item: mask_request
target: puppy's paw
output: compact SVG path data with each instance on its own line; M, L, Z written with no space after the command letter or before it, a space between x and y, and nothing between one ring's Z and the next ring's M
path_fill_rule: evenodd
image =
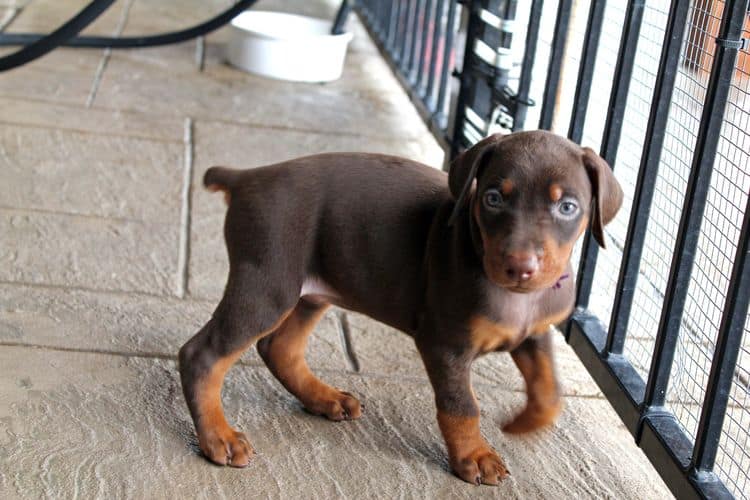
M451 458L451 465L454 472L457 476L466 481L478 485L497 485L510 474L502 460L496 452L488 447L483 447L473 451L466 456Z
M503 426L503 431L512 434L518 434L530 432L552 425L562 409L562 403L558 401L554 404L546 407L541 407L533 405L529 405L511 421L507 423Z
M247 466L254 452L246 436L242 433L228 427L224 429L211 429L199 434L199 443L201 450L209 460L219 465L228 465L234 467L242 468Z
M358 419L362 413L362 405L351 393L330 388L325 394L311 401L306 401L303 403L306 409L310 412L317 415L322 415L329 419L334 421L351 420Z

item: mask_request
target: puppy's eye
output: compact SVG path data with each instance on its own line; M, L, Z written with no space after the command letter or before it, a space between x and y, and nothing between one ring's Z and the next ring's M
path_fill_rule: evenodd
M485 193L483 198L485 206L489 208L498 208L502 204L503 200L502 196L497 189L488 189Z
M556 208L559 215L565 218L570 218L574 217L577 213L579 208L576 202L570 199L563 199L558 203Z

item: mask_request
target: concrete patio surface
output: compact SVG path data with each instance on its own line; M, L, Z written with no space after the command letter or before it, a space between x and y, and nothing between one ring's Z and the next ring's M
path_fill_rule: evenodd
M332 423L306 413L264 367L253 349L229 374L223 395L228 420L248 434L258 454L244 470L216 467L201 458L176 372L176 350L205 323L222 292L227 266L222 237L223 201L199 187L204 170L215 164L251 167L322 151L374 151L405 156L441 167L442 153L354 15L348 23L354 34L342 80L322 86L268 80L236 71L221 62L223 31L208 36L203 59L194 42L138 51L58 50L20 69L0 74L0 498L469 498L666 498L670 493L562 337L556 337L556 356L567 405L557 424L549 430L524 437L504 436L499 426L523 406L525 395L521 378L508 355L486 356L475 365L474 385L482 406L483 432L507 462L512 475L498 487L472 486L452 476L434 416L433 395L415 349L407 337L363 316L351 315L354 344L363 368L355 374L343 353L332 312L318 326L307 355L312 368L327 382L355 393L367 406L358 422ZM169 30L202 20L232 2L125 0L117 3L88 33L131 34ZM88 2L81 0L0 0L0 26L11 31L48 31ZM261 1L255 6L333 18L336 1Z

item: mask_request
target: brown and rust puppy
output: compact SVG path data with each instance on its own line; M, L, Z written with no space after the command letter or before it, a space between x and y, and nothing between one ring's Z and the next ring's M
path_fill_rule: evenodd
M229 206L224 227L231 269L223 298L209 322L180 350L179 359L183 388L203 453L214 463L244 467L254 452L245 436L228 425L222 409L221 388L227 370L253 342L273 375L310 410L334 420L357 419L362 409L354 395L325 384L312 373L303 358L308 337L329 303L358 311L413 336L435 392L438 423L447 445L451 467L460 478L473 483L497 484L507 473L504 463L479 433L479 410L470 382L470 365L479 356L492 351L509 351L525 380L529 399L524 410L503 428L507 432L527 432L552 423L562 407L553 366L549 327L566 319L573 307L574 287L569 261L573 244L591 221L594 237L604 247L603 226L612 219L622 203L622 191L606 163L591 150L549 133L539 131L489 137L456 158L449 175L402 158L370 154L322 154L246 171L210 168L203 181L211 189L225 191Z

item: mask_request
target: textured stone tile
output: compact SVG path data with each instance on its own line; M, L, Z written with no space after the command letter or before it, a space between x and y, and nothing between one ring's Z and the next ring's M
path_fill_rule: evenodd
M182 142L184 135L184 120L173 116L91 108L84 108L79 106L31 100L4 98L0 97L0 123L4 122L2 129L6 133L15 125L27 125L48 128L85 132L100 135L116 135L151 140Z
M205 62L205 73L216 80L225 81L233 79L240 80L265 88L269 86L274 87L273 91L284 89L289 93L298 92L302 85L311 85L315 94L323 90L354 98L367 97L375 101L381 101L394 106L401 106L408 111L407 116L416 112L395 76L383 59L376 55L366 53L354 52L347 53L342 75L340 79L322 84L304 84L274 80L244 72L228 64L225 60L223 44L217 44L212 41L207 47L207 56ZM420 126L419 131L427 131ZM378 136L384 131L376 131ZM414 137L411 132L408 137Z
M142 220L159 221L174 225L175 232L179 224L183 170L183 144L175 142L170 143L125 137L100 135L57 129L22 126L2 126L0 130L0 169L3 173L3 181L0 185L0 206ZM104 126L104 120L97 120L95 116L88 127ZM82 122L88 121L81 114L77 114ZM24 107L16 107L16 111L23 111Z
M208 321L216 304L211 302L183 300L116 293L96 293L85 291L11 285L0 285L0 344L5 343L154 356L175 358L180 347ZM347 370L347 364L340 347L337 326L331 314L327 314L320 322L310 339L307 351L307 359L314 371ZM257 366L264 366L254 347L243 358L243 362Z
M451 476L435 420L431 391L426 385L349 376L330 378L335 385L355 391L367 405L362 420L335 424L308 414L265 370L242 368L232 371L223 394L229 420L247 432L258 454L248 468L241 470L212 466L196 453L196 443L173 362L87 354L0 347L0 365L3 371L0 405L0 485L12 495L27 497L68 495L118 497L241 497L251 493L258 498L406 497L423 498L465 498L495 494L505 498L664 498L670 495L606 402L573 398L556 426L546 432L521 438L504 436L497 426L522 402L520 395L499 391L478 391L483 405L483 433L504 457L513 475L498 487L476 487Z
M134 221L14 210L0 209L0 281L88 288L102 290L136 291L166 295L172 294L176 287L177 269L178 226L172 224Z
M286 130L264 129L217 122L204 122L198 121L195 128L193 212L191 231L190 293L196 297L218 299L223 291L228 267L222 228L226 207L222 196L207 192L202 186L202 177L207 168L214 165L223 165L247 168L270 164L314 153L334 151L364 151L394 154L428 162L432 165L440 167L442 152L430 137L420 141L390 140L356 137L344 135L333 136Z
M89 4L88 0L34 0L27 2L21 2L26 4L11 25L9 31L16 32L34 32L47 33L55 30ZM123 15L127 2L115 2L91 24L86 29L83 33L95 35L113 35Z
M409 103L405 96L394 93L378 97L359 91L343 93L324 85L273 81L217 65L215 76L209 66L205 73L189 73L189 77L159 66L113 54L98 91L95 105L107 108L124 109L175 115L188 115L201 119L213 119L265 126L284 127L313 131L354 134L366 136L412 138L418 137L427 130L416 112L403 106Z
M60 48L36 60L25 65L3 73L0 83L0 96L5 97L84 105L90 92L102 55L101 51L92 51ZM5 118L5 111L0 109L0 117Z
M124 26L123 35L131 36L169 32L183 29L203 22L217 15L230 7L236 2L229 0L183 0L179 2L152 2L148 0L134 0L129 10L127 21Z

